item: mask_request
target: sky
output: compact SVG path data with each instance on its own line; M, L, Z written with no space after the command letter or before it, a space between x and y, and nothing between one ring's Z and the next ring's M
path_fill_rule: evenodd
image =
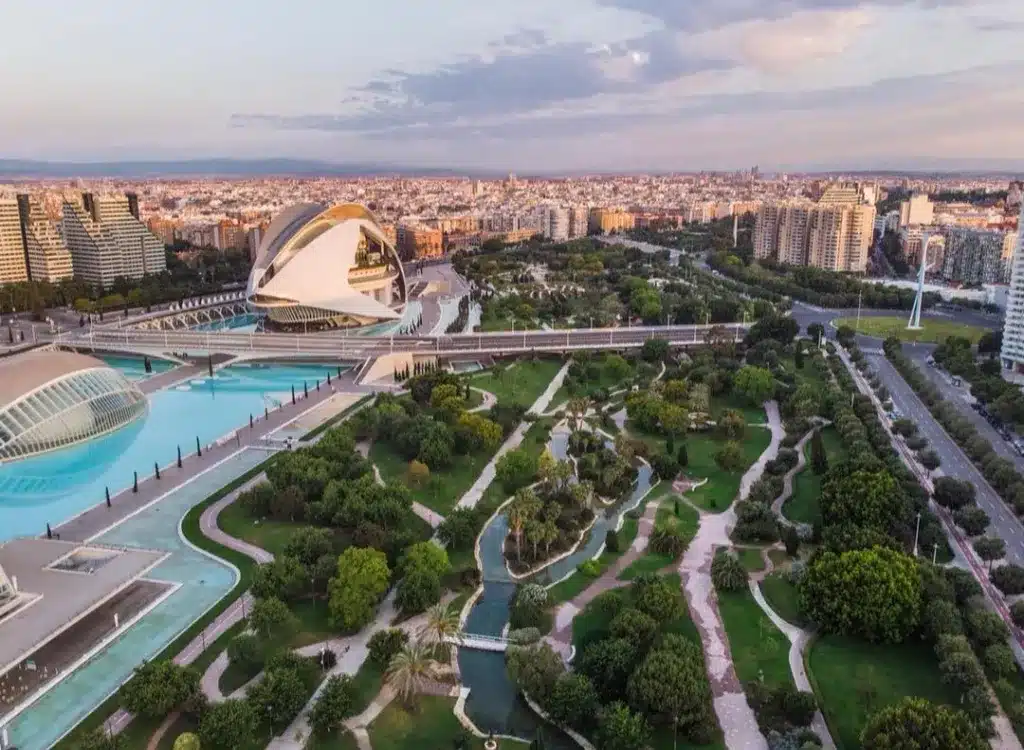
M759 167L763 170L985 168L1024 164L1024 8L1022 0L382 0L174 0L3 0L0 4L0 71L0 157L57 161L291 157L350 163L535 172L663 171Z

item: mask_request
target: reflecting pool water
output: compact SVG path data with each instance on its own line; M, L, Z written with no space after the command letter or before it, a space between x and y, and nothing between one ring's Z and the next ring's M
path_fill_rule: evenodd
M160 359L151 359L151 372L146 372L144 359L132 357L109 355L104 355L99 358L112 367L118 370L130 380L138 381L171 369L176 365L172 362Z
M47 523L53 526L104 500L106 487L113 494L132 485L136 471L140 478L152 475L155 463L164 466L175 461L179 445L184 455L194 452L197 438L204 446L247 424L250 414L256 416L290 398L292 386L301 394L304 382L312 389L317 380L325 381L328 373L337 374L336 364L283 365L253 364L226 367L211 377L200 377L149 396L149 413L131 427L99 440L25 460L0 465L0 541L18 536L43 534Z

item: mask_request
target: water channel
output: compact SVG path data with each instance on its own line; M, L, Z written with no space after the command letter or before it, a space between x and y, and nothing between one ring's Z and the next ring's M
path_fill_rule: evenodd
M463 684L471 689L465 706L468 717L483 731L515 736L532 741L542 728L547 747L567 750L578 747L573 741L537 716L519 696L506 670L504 654L461 648L458 657ZM503 551L504 541L508 531L508 519L504 513L498 513L481 533L479 555L483 581L483 592L465 622L464 631L471 634L501 636L510 616L510 605L517 583L513 581L506 567ZM652 469L646 464L640 464L634 489L628 498L604 512L600 512L585 541L570 555L523 581L549 585L574 571L579 564L596 556L605 541L607 530L617 528L623 515L639 506L651 487ZM569 431L562 423L553 430L548 446L555 458L564 459L567 455Z

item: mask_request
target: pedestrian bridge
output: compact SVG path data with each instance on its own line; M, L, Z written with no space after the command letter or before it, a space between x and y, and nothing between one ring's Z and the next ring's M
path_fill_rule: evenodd
M61 347L138 354L159 357L169 353L196 355L221 354L244 360L292 358L325 358L331 360L361 360L393 354L407 354L427 356L470 354L474 353L504 355L540 352L562 353L579 350L607 350L639 348L650 338L662 339L674 346L694 346L704 344L711 335L729 341L741 341L749 326L734 323L723 325L687 325L573 329L553 331L537 330L512 332L457 334L434 336L350 336L340 331L326 334L244 333L225 331L155 331L136 328L94 329L87 332L71 331L58 335L53 342Z
M463 648L486 651L497 652L505 652L509 644L508 640L501 637L466 633L461 632L455 635L446 637L444 642Z

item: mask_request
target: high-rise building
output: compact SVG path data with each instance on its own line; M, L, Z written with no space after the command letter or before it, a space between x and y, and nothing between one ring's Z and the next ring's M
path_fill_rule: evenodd
M570 235L570 217L568 209L558 206L543 206L540 210L541 231L546 239L561 242L568 240Z
M950 227L945 230L946 241L942 275L944 280L971 285L1005 283L1003 257L1005 233L998 231L981 230L958 227Z
M624 211L602 208L596 208L591 210L590 219L590 228L601 234L607 234L620 231L633 230L635 221L632 214Z
M36 197L20 193L17 198L22 239L28 264L28 274L32 281L56 283L73 277L72 257L63 238L47 215L42 205Z
M443 242L443 232L439 229L432 229L419 224L399 223L397 230L397 241L399 254L403 260L413 260L423 258L440 257L444 253Z
M247 232L247 248L250 261L255 261L263 236L264 230L262 226L259 225L248 228Z
M899 230L900 239L903 255L910 268L915 270L919 268L925 231L920 227L910 227ZM926 273L940 273L943 265L945 252L945 236L938 232L931 232L928 241L926 267Z
M1016 376L1024 377L1024 205L1022 205L1019 225L1022 229L1018 233L1017 242L1012 261L1012 271L1004 322L1001 356L1004 369L1012 372Z
M106 289L116 278L138 279L148 274L163 272L166 268L164 244L137 218L138 204L130 195L98 195L83 193L81 197L65 196L63 203L63 222L65 238L71 254L75 275Z
M864 272L873 235L875 210L871 205L844 202L837 193L832 193L829 204L816 204L804 201L776 204L764 204L758 212L753 241L755 257L793 265L808 265L835 271ZM830 187L823 195L829 196Z
M910 199L902 202L900 206L900 226L905 227L915 225L931 225L934 221L934 207L927 194L913 194Z
M577 238L587 236L589 227L589 208L585 206L575 206L570 209L569 216L569 234L570 238Z
M17 199L13 196L0 195L0 285L5 284L23 282L28 280L28 268L26 254L21 229L20 217Z

